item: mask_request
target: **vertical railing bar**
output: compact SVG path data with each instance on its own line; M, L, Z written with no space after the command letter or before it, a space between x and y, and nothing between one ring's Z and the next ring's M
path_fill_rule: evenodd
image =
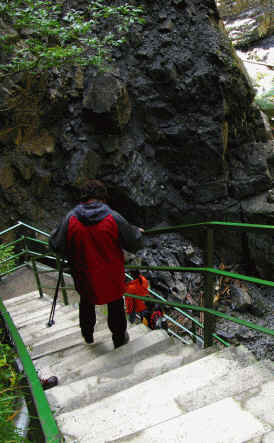
M23 237L23 241L25 253L24 258L26 263L27 261L28 263L29 257L29 250L27 242L25 236L21 236Z
M203 313L204 321L204 327L203 331L204 337L204 347L206 348L213 345L213 333L215 333L215 326L216 322L215 317L206 312ZM207 273L206 276L205 288L202 306L211 309L213 308L213 297L214 275L211 273ZM207 263L207 267L212 268L213 266L214 244L214 231L212 227L207 229L206 247L206 251L207 255L206 259Z

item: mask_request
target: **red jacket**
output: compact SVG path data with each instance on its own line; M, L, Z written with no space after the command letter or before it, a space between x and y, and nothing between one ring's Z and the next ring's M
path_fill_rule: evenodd
M138 295L141 296L146 296L148 293L148 289L149 285L148 280L143 276L141 274L138 278L127 283L125 289L125 293ZM135 313L141 312L147 309L145 302L143 300L137 299L130 297L125 297L126 307L126 311L129 315L133 312L137 312Z
M106 204L98 201L91 201L77 206L68 214L51 236L49 243L53 250L67 256L74 280L76 290L83 296L88 298L92 303L99 305L109 303L122 297L125 289L124 258L122 248L135 253L142 245L142 234L138 228L130 224L118 213L109 208Z

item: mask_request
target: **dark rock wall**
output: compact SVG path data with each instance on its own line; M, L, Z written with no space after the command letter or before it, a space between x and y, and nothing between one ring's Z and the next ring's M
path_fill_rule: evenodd
M6 101L5 90L14 88L21 81L23 90L36 98L28 108L32 110L25 120L15 116L14 111L1 114L0 141L1 145L0 188L1 227L5 227L20 219L50 230L77 200L77 187L85 176L101 178L108 184L112 197L111 204L131 221L148 228L162 224L176 224L214 220L239 221L263 223L265 219L265 209L257 210L257 201L265 202L272 184L273 168L273 142L267 139L261 114L253 103L254 92L241 62L236 56L219 17L214 0L145 0L147 24L132 30L127 44L115 51L113 64L104 71L97 71L92 67L84 73L80 69L65 73L53 72L37 99L37 85L25 87L21 78L4 82L1 94ZM228 260L246 256L242 248L251 240L235 234L217 235L217 245L224 244L217 254ZM273 223L273 202L266 204L267 223ZM264 260L264 242L258 247Z

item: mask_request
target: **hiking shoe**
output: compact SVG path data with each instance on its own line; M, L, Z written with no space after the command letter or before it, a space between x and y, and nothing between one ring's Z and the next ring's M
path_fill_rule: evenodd
M40 382L44 390L50 389L58 384L58 378L55 376L50 376L50 377L46 379L41 379L40 377Z
M85 342L88 344L90 344L94 342L93 334L92 336L86 337L84 337Z
M122 342L120 338L120 340L113 340L114 346L115 349L128 343L130 339L128 332L126 331L122 340Z
M94 342L93 333L89 334L83 334L83 333L82 331L82 335L84 339L87 344L90 344Z

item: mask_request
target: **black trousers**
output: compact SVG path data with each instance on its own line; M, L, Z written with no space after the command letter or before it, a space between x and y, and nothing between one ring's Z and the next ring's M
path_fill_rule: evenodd
M108 312L107 320L108 326L112 334L112 339L115 346L119 346L123 343L127 326L126 314L125 313L123 296L121 298L112 302L107 304ZM84 338L89 338L93 335L94 329L96 322L96 314L95 305L90 303L87 299L80 295L79 312L79 319L81 331Z

